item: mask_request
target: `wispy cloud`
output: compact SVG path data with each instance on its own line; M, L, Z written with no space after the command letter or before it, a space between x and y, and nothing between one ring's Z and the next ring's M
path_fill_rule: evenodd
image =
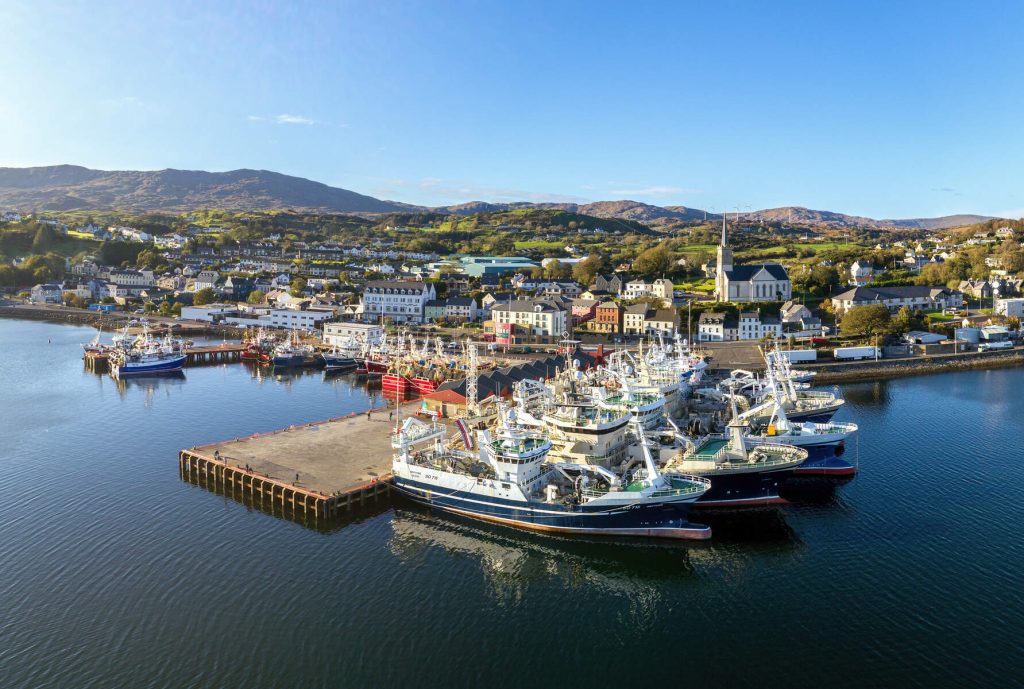
M151 104L136 96L132 95L123 95L114 97L102 98L101 103L107 107L120 109L137 108L152 108Z
M1000 212L993 214L997 217L1011 219L1024 219L1024 207L1021 207Z
M305 116L293 114L285 113L271 116L250 115L246 118L250 121L259 122L269 122L277 124L314 125L318 122L311 118Z
M692 194L701 193L700 190L676 186L662 185L655 185L646 187L621 189L616 189L610 190L611 194L626 196L659 197L658 198L675 196L683 194Z
M940 193L949 194L955 196L962 196L961 192L951 187L932 187L931 191Z

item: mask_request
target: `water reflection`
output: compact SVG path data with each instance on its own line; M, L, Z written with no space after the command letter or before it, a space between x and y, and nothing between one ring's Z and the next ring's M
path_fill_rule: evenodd
M848 403L857 406L875 407L881 410L887 408L892 401L891 381L884 380L844 385L841 389L844 397Z
M629 599L633 624L650 622L661 602L664 580L693 578L695 573L690 560L690 549L669 544L655 544L636 541L612 543L529 534L456 517L439 518L427 508L403 504L395 508L389 545L391 552L406 565L421 564L439 554L470 557L479 566L486 579L488 593L499 605L523 601L531 587L544 588L554 579L561 590L570 589L586 591L596 590Z

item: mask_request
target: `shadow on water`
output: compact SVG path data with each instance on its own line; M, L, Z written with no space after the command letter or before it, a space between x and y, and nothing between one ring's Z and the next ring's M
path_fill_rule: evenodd
M358 523L385 513L393 507L392 498L387 494L374 494L337 517L323 517L292 507L289 503L282 504L269 499L261 501L244 492L230 483L226 484L217 474L201 475L197 474L189 475L182 472L178 474L184 482L242 505L252 512L257 512L294 522L323 534L327 534L338 531L354 523Z
M691 513L690 520L696 522L705 524L712 529L712 541L715 545L736 544L759 544L770 545L778 549L794 548L801 545L800 539L786 521L783 512L776 507L732 510L713 510Z
M780 489L780 496L793 503L803 505L826 506L839 506L841 502L839 491L841 487L853 481L856 477L830 478L810 476L806 477L790 477Z

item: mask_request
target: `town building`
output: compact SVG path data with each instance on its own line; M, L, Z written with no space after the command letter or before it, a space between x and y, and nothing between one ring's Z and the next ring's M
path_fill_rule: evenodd
M60 284L47 283L45 284L38 284L31 288L29 300L31 303L46 304L60 304L63 300L63 292Z
M339 346L351 341L355 341L369 345L377 345L383 340L384 330L382 326L375 324L348 322L336 322L323 324L323 339L326 344Z
M426 302L436 299L436 291L432 284L420 281L400 281L374 280L367 283L363 295L363 313L365 319L375 321L381 318L386 318L398 323L420 323L424 321L424 309Z
M622 333L628 335L640 335L645 332L646 322L649 315L653 315L654 311L648 304L642 303L638 303L626 307L623 314L623 322Z
M717 253L717 265L715 295L719 302L741 302L784 301L790 299L792 294L792 285L786 269L780 264L769 263L741 266L734 265L732 250L728 244L726 219L723 214L722 238Z
M831 298L832 309L838 318L850 309L855 307L876 304L884 304L893 314L905 306L913 310L927 311L942 310L948 308L961 308L963 304L963 293L943 287L915 286L872 287L856 287Z
M1024 298L1013 298L1009 299L1001 299L997 300L995 310L997 314L1006 317L1015 317L1019 319L1024 318Z
M593 319L596 314L596 308L600 301L593 299L577 298L572 301L571 308L572 326L577 327Z
M678 330L680 323L679 315L676 309L672 308L663 308L654 310L647 314L645 321L645 330L646 334L654 336L659 335L667 339L673 339Z
M567 329L567 310L552 300L538 299L536 300L518 300L493 304L491 311L491 317L495 325L495 331L499 332L499 326L513 326L535 336L560 337ZM510 331L507 327L502 330Z
M478 313L477 303L475 299L468 297L449 297L445 302L444 316L447 321L454 322L471 322L476 321Z
M706 312L701 314L698 323L697 342L717 342L734 340L738 338L738 325L736 319L721 312Z
M616 334L622 332L623 318L624 309L621 305L613 301L605 301L597 306L595 310L595 317L587 323L587 329L593 332Z

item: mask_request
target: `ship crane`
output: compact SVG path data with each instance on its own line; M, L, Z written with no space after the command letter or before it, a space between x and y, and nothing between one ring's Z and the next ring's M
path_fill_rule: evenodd
M467 415L474 416L478 413L478 352L476 342L467 339L465 344L468 356L468 369L466 379L466 395Z

